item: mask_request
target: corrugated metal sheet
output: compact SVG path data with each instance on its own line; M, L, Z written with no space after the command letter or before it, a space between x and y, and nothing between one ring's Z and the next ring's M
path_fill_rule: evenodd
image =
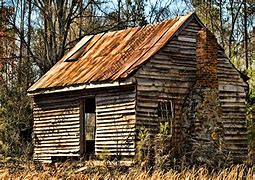
M71 85L87 84L92 82L113 81L122 78L126 78L128 75L136 70L147 60L166 44L167 42L182 26L193 14L188 14L190 15L183 16L154 25L149 25L142 27L131 28L123 30L99 34L92 36L86 36L72 49L57 63L41 78L32 86L29 88L28 92L31 92L42 89L46 89L56 87L63 87Z

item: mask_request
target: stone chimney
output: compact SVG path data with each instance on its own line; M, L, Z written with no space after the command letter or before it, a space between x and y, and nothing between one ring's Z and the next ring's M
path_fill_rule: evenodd
M217 68L217 53L218 47L217 40L213 34L206 28L203 28L202 30L198 32L197 40L196 55L197 67L197 71L196 76L197 74L197 80L196 84L198 87L205 88L218 89Z
M196 58L197 64L196 81L185 103L184 113L184 131L185 133L184 138L187 143L187 154L193 154L190 158L191 163L212 165L221 161L225 161L224 138L224 131L221 119L222 113L219 97L218 87L217 68L217 60L218 48L217 39L208 29L204 28L198 32L197 37Z

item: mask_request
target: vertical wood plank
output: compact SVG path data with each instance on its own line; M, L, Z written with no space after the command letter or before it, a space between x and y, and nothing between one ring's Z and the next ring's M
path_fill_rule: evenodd
M84 115L85 111L85 99L83 98L81 99L80 100L80 117L79 115L80 119L80 155L81 157L85 155L86 150L85 147L86 149L85 142L85 119Z

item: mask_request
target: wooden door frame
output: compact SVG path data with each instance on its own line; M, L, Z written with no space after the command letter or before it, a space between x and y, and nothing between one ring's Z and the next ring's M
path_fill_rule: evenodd
M85 155L86 151L86 147L85 142L86 144L85 129L85 115L84 117L85 109L85 98L81 98L80 101L80 118L79 116L80 120L80 157L83 157Z

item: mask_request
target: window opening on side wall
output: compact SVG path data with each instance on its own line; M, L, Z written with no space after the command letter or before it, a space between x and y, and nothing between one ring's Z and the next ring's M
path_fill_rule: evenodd
M170 132L172 134L173 121L174 115L174 109L173 105L174 106L172 101L170 100L160 100L162 101L158 101L158 107L157 111L158 115L158 120L159 118L160 123L165 123L167 122L169 126Z

